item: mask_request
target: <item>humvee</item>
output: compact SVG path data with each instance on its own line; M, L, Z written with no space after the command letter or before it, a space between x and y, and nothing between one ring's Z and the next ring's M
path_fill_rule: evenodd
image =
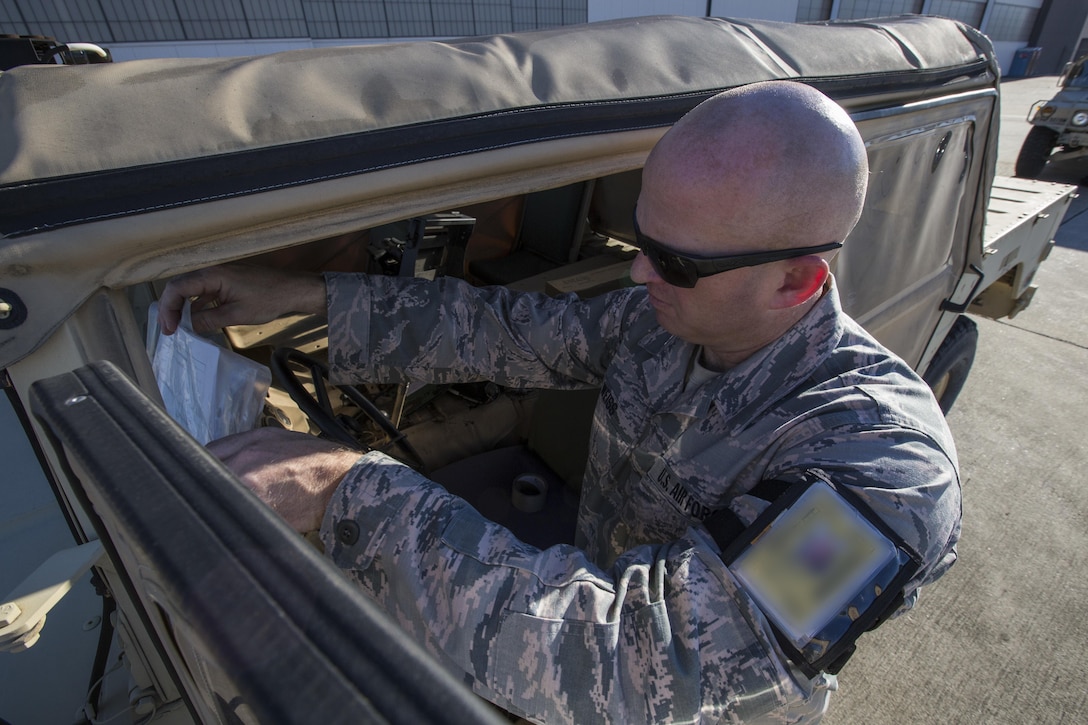
M998 67L989 41L972 28L947 19L908 17L810 25L722 19L642 18L513 35L291 52L252 58L22 66L0 74L0 363L5 394L4 556L0 577L0 635L3 690L0 717L15 722L103 721L180 722L488 721L495 716L357 593L315 548L292 532L166 414L148 354L149 310L166 280L181 272L226 262L427 277L451 276L548 294L593 295L631 282L632 212L646 155L667 128L695 105L721 90L757 81L791 78L817 86L849 111L868 145L871 180L864 215L833 264L845 310L928 380L945 411L952 405L973 361L977 331L969 316L1011 317L1025 307L1074 187L995 177L1000 92ZM578 484L593 392L509 391L495 385L328 389L319 372L328 341L324 321L295 315L266 325L227 329L224 345L277 371L260 422L328 436L347 428L360 449L407 439L426 470L459 469L477 477L511 478L490 454L516 448L567 491ZM526 523L526 537L549 534L565 514L547 509Z
M1088 55L1072 63L1067 64L1058 80L1059 91L1051 99L1037 101L1029 111L1027 119L1032 126L1023 142L1015 164L1016 176L1031 178L1038 177L1050 160L1071 160L1083 157L1088 151Z

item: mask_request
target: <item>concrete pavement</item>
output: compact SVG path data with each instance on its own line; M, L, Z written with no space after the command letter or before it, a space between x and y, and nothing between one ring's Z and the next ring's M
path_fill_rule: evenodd
M1082 187L1056 237L1057 245L1037 276L1038 292L1029 308L1011 321L979 320L980 342L973 370L948 419L956 439L964 484L964 524L957 565L940 581L923 591L918 607L905 617L863 637L858 652L842 671L826 722L832 725L923 723L1031 724L1088 722L1088 467L1088 192ZM1017 152L1029 126L1024 119L1032 103L1056 92L1055 76L1005 81L1002 86L1002 125L997 173L1011 176ZM1075 184L1088 174L1088 160L1047 167L1041 179Z

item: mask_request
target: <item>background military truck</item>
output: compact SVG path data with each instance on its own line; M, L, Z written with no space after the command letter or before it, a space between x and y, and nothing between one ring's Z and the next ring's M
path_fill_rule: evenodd
M365 601L308 543L293 534L165 414L148 353L148 311L165 280L177 273L227 261L429 277L450 276L552 294L594 294L629 282L631 219L645 156L667 128L692 107L720 90L756 81L793 78L819 87L849 111L866 141L872 175L864 215L834 263L844 309L927 378L947 410L971 365L977 333L968 315L1013 316L1031 301L1033 278L1072 194L1072 187L994 176L1000 91L996 60L985 36L942 18L904 18L814 25L713 19L649 18L486 38L316 50L231 60L167 60L81 66L20 66L0 76L0 369L4 370L5 494L0 645L18 653L1 655L0 717L15 722L102 721L474 721L489 718L472 697ZM335 437L347 426L361 448L405 436L425 469L510 480L491 454L516 448L553 475L555 492L577 485L593 391L565 396L492 386L370 387L327 391L319 373L328 338L322 320L298 315L265 325L225 330L231 349L281 372L268 394L261 422ZM556 529L545 514L527 524L527 536ZM372 421L354 395L380 408Z
M1028 120L1032 127L1025 138L1016 161L1015 172L1018 177L1035 178L1041 173L1050 159L1070 160L1082 157L1088 152L1088 55L1066 66L1058 80L1059 92L1050 99L1037 101L1029 111Z

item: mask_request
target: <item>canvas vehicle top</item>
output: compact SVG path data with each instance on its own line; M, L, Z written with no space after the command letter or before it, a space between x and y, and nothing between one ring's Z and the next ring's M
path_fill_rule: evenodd
M871 183L863 217L833 265L845 310L925 377L947 409L971 367L975 331L965 313L1012 316L1030 301L1033 277L1068 202L1072 188L1020 179L994 182L999 96L998 68L988 39L965 25L937 18L901 18L811 25L713 19L643 18L523 34L295 52L230 60L157 60L75 67L26 65L0 74L0 354L13 425L30 463L15 485L28 510L52 512L67 542L12 528L26 555L0 573L0 595L22 582L50 551L90 544L77 565L57 563L59 582L79 581L92 565L108 608L92 638L76 633L100 599L90 592L72 619L51 616L41 641L77 642L64 691L104 716L123 711L182 722L226 717L223 703L242 703L263 722L296 717L273 697L293 686L275 667L238 672L239 662L268 660L260 639L221 636L259 606L268 606L313 634L283 644L334 668L344 644L379 669L400 649L425 660L339 585L332 569L320 569L332 605L327 618L299 606L300 585L289 567L246 573L262 563L234 556L241 536L266 548L291 535L244 496L209 494L208 480L231 489L233 479L164 415L148 352L147 310L170 275L236 259L291 268L463 279L555 294L591 295L629 283L633 210L647 153L668 127L696 104L722 90L762 80L791 79L810 83L842 104L868 144ZM500 464L477 456L516 444L528 448L563 485L574 485L584 462L584 427L595 393L566 399L481 385L413 390L396 386L358 386L432 469L461 465L480 475ZM290 377L310 392L324 389L294 352L320 361L328 344L324 321L296 315L271 324L225 330L227 345L254 361L295 371ZM330 435L327 422L290 394L291 382L274 380L261 423ZM463 693L434 670L433 685L452 705L418 713L394 696L375 718L458 720ZM254 577L244 596L178 588L180 580L196 581L218 554L237 565L231 581ZM385 445L393 434L333 391L330 418L350 418L360 447ZM98 695L104 656L117 638L137 695ZM393 686L369 680L365 668L339 672L348 701ZM165 519L208 544L191 555L158 539ZM339 616L355 605L372 630L341 632ZM134 475L152 492L144 507L130 505ZM551 535L551 519L534 518L525 536ZM466 420L478 435L454 436L448 422ZM315 558L290 542L284 557L312 563ZM11 673L33 691L34 667ZM0 623L0 639L29 622Z

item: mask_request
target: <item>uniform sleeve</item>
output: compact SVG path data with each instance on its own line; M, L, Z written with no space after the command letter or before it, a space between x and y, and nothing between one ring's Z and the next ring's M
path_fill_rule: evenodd
M836 483L850 488L921 559L921 568L906 588L906 608L914 605L918 588L941 577L956 561L962 514L961 486L954 444L940 411L924 383L894 385L896 378L887 374L881 387L894 390L893 395L871 386L858 386L851 395L842 397L817 416L798 425L780 440L769 478L791 478L786 472L817 468ZM842 414L849 407L849 415Z
M723 565L713 544L692 529L678 541L658 546L641 546L623 554L611 569L602 571L572 546L557 546L543 551L527 545L417 473L377 452L363 456L336 491L321 528L327 554L408 632L483 697L520 716L547 723L741 721L800 722L806 709L821 707L828 681L797 680L773 649L762 618Z
M848 485L881 520L891 527L920 558L921 566L913 580L906 585L907 607L913 606L919 587L937 581L957 560L956 547L961 529L962 507L958 471L955 464L921 432L910 430L898 431L894 434L877 430L854 435L845 442L831 448L818 465L832 480ZM867 459L838 457L838 461L865 461L848 465L836 461L831 457L850 455L852 449L866 449L870 454ZM896 438L896 446L880 448L876 445L891 437Z
M329 315L329 361L334 382L402 382L449 383L487 380L513 387L575 388L599 385L625 327L637 314L639 289L631 288L583 301L572 295L556 298L541 294L518 293L501 287L477 288L453 277L433 280L332 273L326 275Z

